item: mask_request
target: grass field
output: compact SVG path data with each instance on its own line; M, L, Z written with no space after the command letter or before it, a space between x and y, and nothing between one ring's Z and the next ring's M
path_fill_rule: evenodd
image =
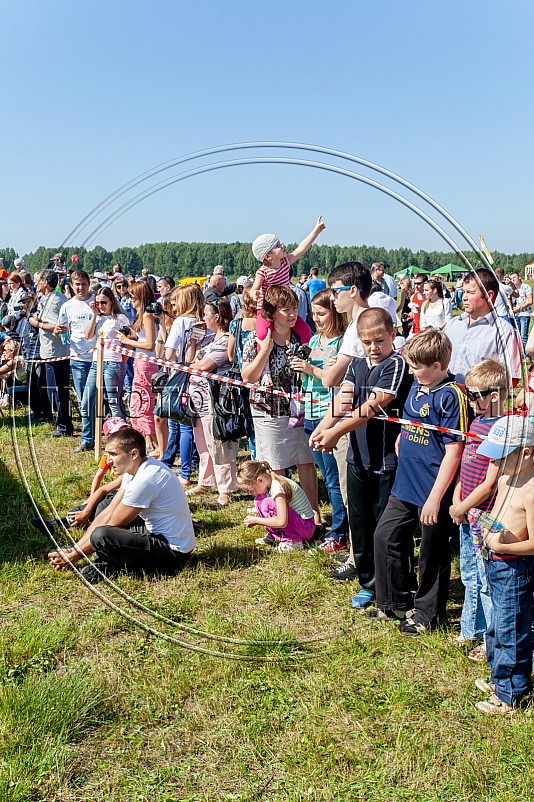
M534 797L534 721L531 705L509 718L486 718L473 707L481 695L472 682L486 671L448 643L444 631L413 639L402 636L392 624L372 624L349 608L355 586L338 585L326 577L331 559L307 552L274 556L253 543L259 532L240 525L250 501L243 498L218 514L199 504L193 509L205 528L190 566L176 579L122 577L116 582L124 597L103 582L96 590L140 624L108 607L72 574L55 574L45 562L50 543L27 524L34 511L16 468L10 420L0 420L1 445L0 568L0 802L99 800L127 802L297 801L502 800L525 800ZM62 515L87 492L95 466L89 454L72 454L76 441L51 441L44 438L45 427L36 428L35 451L46 488ZM22 466L32 493L47 518L50 513L31 456L23 418L16 427ZM450 604L450 631L457 631L462 594L456 564ZM173 639L224 655L216 656L180 646Z

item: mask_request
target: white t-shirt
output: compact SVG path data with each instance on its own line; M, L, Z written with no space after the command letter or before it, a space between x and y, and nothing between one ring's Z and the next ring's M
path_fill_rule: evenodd
M494 307L496 314L500 317L510 318L512 313L510 308L509 299L514 291L514 288L508 285L499 282L499 290L496 298L494 302Z
M65 303L61 310L61 315L66 315L70 333L70 358L78 361L89 362L93 360L93 353L82 353L95 347L96 343L96 337L89 339L85 339L85 330L87 326L91 321L93 316L93 312L89 304L94 298L93 294L87 301L81 301L73 298Z
M357 332L357 321L353 320L349 325L345 332L340 345L339 353L352 358L356 357L363 358L365 357L365 353Z
M95 333L97 337L101 332L105 340L105 344L123 347L121 343L116 339L120 326L130 326L129 319L122 313L115 317L111 315L98 317L95 329ZM118 352L107 349L104 350L104 361L109 362L122 362L122 354ZM97 360L97 352L93 352L93 361Z
M121 486L125 490L122 502L125 506L141 508L140 516L145 522L150 533L163 535L174 549L186 553L192 551L196 545L191 516L184 490L175 473L165 465L149 456L141 465L134 478L128 474L123 475Z
M172 325L166 340L165 345L166 348L175 349L177 361L181 361L183 358L184 347L186 343L187 335L196 322L196 318L192 316L183 316L175 319Z
M388 292L387 294L396 300L397 299L398 289L397 283L393 277L386 273L384 273L383 278L388 288Z

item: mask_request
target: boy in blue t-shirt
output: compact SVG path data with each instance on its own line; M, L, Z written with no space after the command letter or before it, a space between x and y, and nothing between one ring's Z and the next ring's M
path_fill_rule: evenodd
M434 626L445 616L450 579L450 562L448 510L452 499L452 484L460 462L464 445L461 435L446 434L419 426L403 425L398 441L398 464L395 482L386 508L375 531L374 542L377 610L370 613L371 617L396 617L402 620L399 630L406 635L417 635ZM414 336L403 348L403 355L415 379L403 411L403 418L466 432L467 410L465 397L447 370L452 350L451 342L441 330L427 329ZM413 571L414 555L413 535L419 521L421 526L418 580L416 585Z
M347 491L352 560L355 574L360 582L360 590L351 602L354 608L364 609L374 601L375 570L373 548L373 533L388 501L394 480L397 463L395 443L401 425L379 420L375 416L384 414L398 417L412 383L404 359L394 351L395 330L389 312L381 308L370 308L360 313L356 329L367 357L352 360L339 392L322 421L312 434L310 444L315 450L332 451L343 434L350 432L350 444L347 455ZM351 416L343 417L349 409L353 410Z

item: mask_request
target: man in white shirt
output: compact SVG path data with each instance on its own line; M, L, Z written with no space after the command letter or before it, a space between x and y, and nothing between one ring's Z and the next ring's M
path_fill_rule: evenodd
M379 286L384 293L395 299L397 298L398 290L397 284L394 278L385 272L385 266L383 262L374 262L371 267L371 273L373 281Z
M108 462L118 476L122 476L121 486L109 506L101 511L75 546L49 552L49 561L56 570L64 570L85 557L95 554L94 563L84 567L80 573L90 584L97 584L105 577L126 570L175 574L185 566L196 544L192 520L184 490L174 472L159 461L146 456L145 437L131 427L125 427L107 437L106 452ZM144 520L145 528L128 529L137 516Z
M71 274L70 283L75 296L62 307L58 325L54 328L54 334L59 338L68 332L70 339L70 367L75 390L82 419L82 443L74 450L78 452L90 450L94 447L94 437L92 416L87 414L82 403L83 396L93 358L92 350L96 344L96 337L89 339L85 338L85 329L92 319L93 312L89 304L95 298L90 289L90 282L88 274L82 270L76 270Z

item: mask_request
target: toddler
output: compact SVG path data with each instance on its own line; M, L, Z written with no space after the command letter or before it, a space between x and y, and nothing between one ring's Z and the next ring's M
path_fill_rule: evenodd
M294 251L288 254L276 235L270 234L263 234L256 238L252 246L253 255L263 264L257 271L251 290L252 295L256 298L257 312L256 332L260 340L264 339L273 325L261 316L263 301L266 289L270 286L290 286L290 268L299 258L307 252L319 234L324 230L325 226L320 215L312 232L298 245ZM303 344L310 340L312 332L307 324L299 317L294 329Z

